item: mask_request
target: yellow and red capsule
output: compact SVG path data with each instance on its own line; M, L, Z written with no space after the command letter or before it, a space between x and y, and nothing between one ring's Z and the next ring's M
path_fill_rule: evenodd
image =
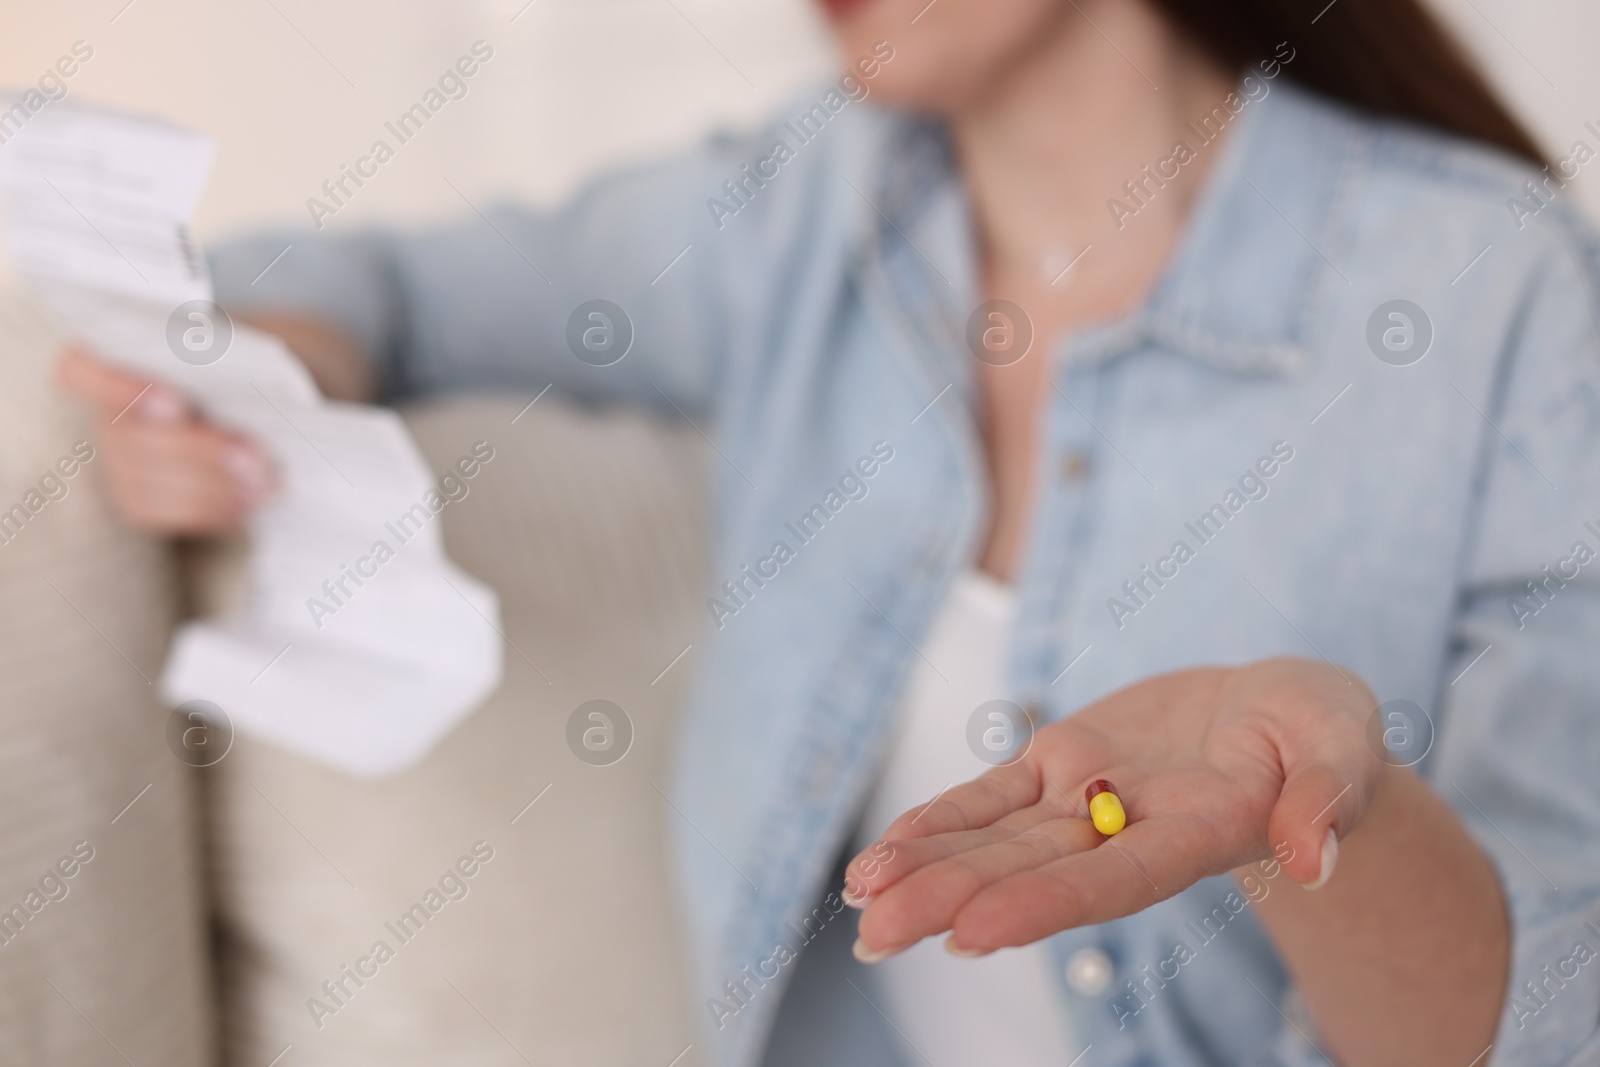
M1104 778L1091 782L1085 791L1091 820L1098 831L1108 837L1118 834L1126 825L1126 813L1112 783Z

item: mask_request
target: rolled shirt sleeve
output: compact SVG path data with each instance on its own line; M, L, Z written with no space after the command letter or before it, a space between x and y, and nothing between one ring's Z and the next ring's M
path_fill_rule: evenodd
M1436 749L1424 765L1434 786L1458 813L1499 871L1512 925L1512 955L1504 1013L1487 1064L1495 1067L1600 1064L1600 338L1596 334L1597 251L1574 226L1546 271L1534 280L1526 311L1505 363L1499 409L1486 416L1481 480L1459 615L1439 692Z
M1600 261L1580 225L1569 225L1560 248L1530 284L1522 318L1503 357L1496 409L1483 412L1482 453L1458 608L1432 719L1432 742L1417 767L1452 807L1497 869L1509 912L1512 948L1506 996L1495 1040L1472 1067L1593 1067L1600 1062L1600 341L1594 311L1600 303ZM1309 1010L1291 986L1278 1006L1282 1021L1272 1043L1250 1067L1326 1067L1331 1061ZM1464 928L1463 942L1481 934Z
M426 229L262 233L223 245L210 256L218 302L232 314L287 313L316 317L336 326L376 362L384 400L403 400L447 390L512 388L536 392L551 384L584 400L618 395L648 400L656 387L683 407L703 408L713 370L726 345L718 249L706 240L702 187L714 188L712 160L703 157L639 170L600 181L571 204L550 212L495 204L453 223ZM609 332L610 351L596 351L586 363L567 344L568 322L574 315ZM687 247L682 260L653 286L652 279ZM592 320L579 307L592 301L608 301L591 306L605 317Z
M582 401L638 401L691 414L707 409L732 359L771 344L797 288L841 279L859 212L845 181L859 178L885 117L863 110L847 114L759 186L745 174L785 135L776 128L711 140L681 156L603 176L557 210L465 204L461 221L426 229L266 232L223 244L209 256L218 302L232 314L295 313L325 319L355 341L376 362L384 400L404 400L445 390L513 388L536 393L549 385ZM575 348L589 327L611 349L580 355ZM729 214L730 182L742 182L743 204Z

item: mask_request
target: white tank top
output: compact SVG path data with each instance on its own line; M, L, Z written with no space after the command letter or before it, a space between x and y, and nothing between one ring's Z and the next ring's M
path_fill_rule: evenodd
M1005 949L979 959L953 957L943 948L943 936L926 940L895 957L872 966L872 999L898 1030L933 1067L971 1067L976 1064L1005 1064L1009 1067L1062 1067L1078 1055L1065 1011L1055 994L1049 958L1041 944ZM961 574L922 646L905 693L890 754L863 817L859 847L867 847L900 814L930 800L949 785L968 781L989 769L967 746L967 720L984 701L1010 697L1003 679L1015 605L1011 588L975 569Z

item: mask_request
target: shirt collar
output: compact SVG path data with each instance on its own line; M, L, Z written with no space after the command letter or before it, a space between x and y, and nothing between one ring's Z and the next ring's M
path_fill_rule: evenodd
M1233 119L1229 137L1213 148L1192 135L1186 140L1197 152L1220 151L1172 260L1144 303L1129 315L1085 329L1070 339L1062 356L1076 364L1103 362L1145 342L1236 373L1291 375L1310 369L1308 326L1319 286L1346 284L1338 266L1337 208L1349 185L1361 129L1346 111L1281 78L1268 82L1251 77L1269 90L1252 101L1241 86L1236 99L1246 101ZM925 260L940 276L929 287L949 292L959 308L976 306L976 278L970 207L960 186L945 131L927 120L904 120L889 139L879 173L877 242L913 245L906 261Z

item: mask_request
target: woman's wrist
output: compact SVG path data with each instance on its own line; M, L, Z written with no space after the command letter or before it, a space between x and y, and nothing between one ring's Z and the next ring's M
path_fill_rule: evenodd
M330 399L354 402L371 402L377 394L377 381L371 362L345 333L327 321L291 313L261 313L241 318L246 324L279 337L308 369L323 395Z
M1332 877L1313 893L1294 890L1260 894L1256 909L1307 1004L1328 1049L1343 1061L1367 1063L1468 1062L1493 1040L1505 993L1510 952L1510 931L1503 894L1494 867L1455 813L1420 776L1408 769L1385 764L1371 802L1342 839ZM1253 867L1234 872L1242 888L1249 889L1248 876Z

